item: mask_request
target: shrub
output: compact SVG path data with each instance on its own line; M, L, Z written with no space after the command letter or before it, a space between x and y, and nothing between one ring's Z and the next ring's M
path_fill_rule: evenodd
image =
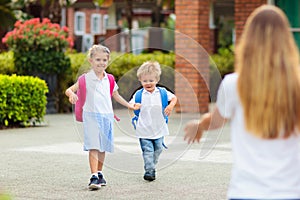
M47 105L46 94L48 89L45 81L35 77L27 76L18 76L14 75L10 76L6 75L0 75L0 127L6 126L12 126L29 125L29 120L34 120L38 121L42 120L46 112L46 103Z
M220 73L223 78L226 74L231 73L234 71L234 59L233 46L229 47L231 48L221 48L219 49L217 54L212 55L211 58L214 63L211 63L211 65L214 65L215 62L215 64Z
M234 71L234 59L233 46L229 47L231 48L221 48L218 50L218 54L215 54L211 56L210 61L210 99L212 102L216 102L217 92L220 84L222 80L222 79L226 74L231 73Z
M11 75L17 72L16 71L14 64L14 59L13 52L11 51L7 51L9 52L2 52L0 55L0 74L4 74Z
M49 19L44 18L41 22L39 18L35 18L23 22L19 21L15 22L15 27L12 31L8 32L2 40L14 53L14 58L15 66L19 74L32 74L37 73L54 74L58 74L67 70L70 66L70 62L68 58L63 54L67 47L73 46L73 42L72 38L68 37L68 28L64 27L60 28L59 24L51 23Z

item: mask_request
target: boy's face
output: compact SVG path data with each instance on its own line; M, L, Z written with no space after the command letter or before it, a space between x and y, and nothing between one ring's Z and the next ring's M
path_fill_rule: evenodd
M96 73L103 73L103 72L107 67L109 58L107 53L101 52L97 53L95 53L92 58L89 59L89 61L93 69Z
M151 93L155 90L156 85L158 82L158 81L155 75L153 74L143 74L145 75L141 75L140 79L139 79L142 85L145 90Z

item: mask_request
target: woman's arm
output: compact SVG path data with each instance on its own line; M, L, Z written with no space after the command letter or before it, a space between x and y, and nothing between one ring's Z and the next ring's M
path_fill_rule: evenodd
M187 123L184 129L185 134L184 136L184 140L187 140L188 144L193 143L196 141L199 143L200 140L204 131L216 129L220 128L225 124L227 120L221 116L220 112L219 111L216 107L212 113L207 113L202 116L200 120L194 120Z

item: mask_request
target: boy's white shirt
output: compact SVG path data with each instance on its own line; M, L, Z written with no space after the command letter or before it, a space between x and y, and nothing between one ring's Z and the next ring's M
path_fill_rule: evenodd
M162 112L162 104L160 92L158 88L156 87L154 91L151 93L144 89L142 93L141 107L140 110L139 116L136 127L136 136L139 138L156 139L170 134L169 133L168 127ZM169 101L175 96L174 94L168 91L167 92L168 101ZM135 93L130 101L130 103L135 103Z
M110 85L108 77L106 72L104 72L104 76L102 80L99 79L96 75L94 71L95 70L91 70L85 75L86 85L86 100L83 109L86 112L91 112L107 114L109 113L113 113L112 100L111 101L110 90ZM118 86L115 82L114 90L112 91L114 91L118 90Z
M237 74L226 75L223 81L218 92L217 105L218 109L223 117L231 120L231 141L234 161L228 193L228 198L259 199L300 199L300 137L294 136L287 139L282 139L266 140L260 139L245 130L243 111L237 92Z

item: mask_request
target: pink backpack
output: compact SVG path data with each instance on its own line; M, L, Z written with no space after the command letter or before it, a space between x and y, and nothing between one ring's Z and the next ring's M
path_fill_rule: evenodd
M75 104L75 113L76 121L82 122L83 120L82 114L83 110L83 107L85 103L86 97L86 88L85 73L78 78L79 89L78 87L77 93L78 99ZM109 80L110 86L110 94L112 98L113 91L115 84L115 80L113 75L111 74L107 74ZM117 121L121 120L118 117L114 116Z

